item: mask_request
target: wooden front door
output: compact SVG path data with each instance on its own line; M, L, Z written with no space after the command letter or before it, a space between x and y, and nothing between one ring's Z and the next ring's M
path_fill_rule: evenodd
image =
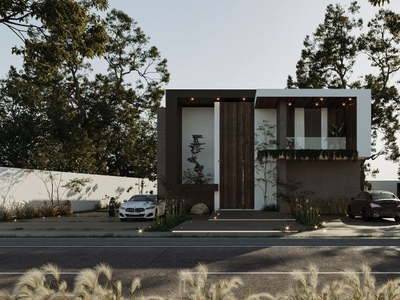
M254 209L254 103L250 102L222 102L220 105L220 209Z

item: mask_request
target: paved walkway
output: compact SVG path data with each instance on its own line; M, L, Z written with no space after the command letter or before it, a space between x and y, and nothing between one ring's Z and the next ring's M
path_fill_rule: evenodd
M248 211L222 211L211 215L203 216L195 216L174 228L169 232L148 232L142 230L151 225L151 221L131 221L121 222L117 216L111 217L105 212L84 213L67 216L38 219L19 220L8 222L0 222L0 237L139 237L176 237L180 236L205 237L259 236L267 237L308 238L383 237L400 237L400 224L396 223L391 219L385 219L381 221L374 221L366 222L360 219L350 219L344 216L332 215L322 216L322 224L317 228L310 228L296 222L291 215L274 212Z

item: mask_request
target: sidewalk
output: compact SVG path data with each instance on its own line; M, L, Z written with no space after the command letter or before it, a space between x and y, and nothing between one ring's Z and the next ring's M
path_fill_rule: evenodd
M117 216L111 217L105 212L98 212L75 214L71 216L67 216L38 219L19 220L12 222L0 222L0 237L114 237L238 237L274 237L297 238L312 238L381 237L400 237L400 224L396 223L392 219L366 222L360 219L350 219L344 216L332 215L321 216L322 222L321 226L315 229L307 227L297 222L289 215L276 212L246 211L229 211L211 215L193 216L168 232L152 232L142 231L152 223L148 221L131 221L121 222Z

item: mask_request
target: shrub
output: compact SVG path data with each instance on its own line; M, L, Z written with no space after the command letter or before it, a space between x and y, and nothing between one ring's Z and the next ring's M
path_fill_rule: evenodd
M168 231L175 227L181 223L187 220L188 218L185 211L185 199L166 199L166 211L165 215L156 219L146 230L149 231Z
M278 211L278 207L277 204L265 204L261 207L261 211Z
M55 216L64 215L68 214L67 210L66 210L63 202L59 205L53 205L45 201L42 205L32 205L26 202L20 203L22 202L14 202L7 206L0 206L0 221L9 221L15 219L26 219L35 218L50 217Z
M324 209L323 213L326 214L334 214L345 215L347 212L347 208L350 201L350 199L346 197L342 197L338 196L340 197L334 197L324 201Z
M315 227L320 225L320 209L317 201L306 199L305 200L296 198L293 207L292 206L294 216L298 222L307 226L310 226Z

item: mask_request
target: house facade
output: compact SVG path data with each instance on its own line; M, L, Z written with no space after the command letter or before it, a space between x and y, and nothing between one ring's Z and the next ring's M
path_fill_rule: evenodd
M334 89L269 89L239 90L228 89L224 90L166 90L166 107L160 109L158 116L158 194L162 195L169 189L183 189L190 186L193 202L205 202L212 209L243 210L258 210L267 205L277 205L282 212L286 210L279 195L285 195L295 185L300 190L313 192L314 196L324 200L335 197L351 197L359 192L361 179L360 166L363 160L371 155L371 96L369 90ZM197 185L187 181L187 171L193 170L196 165L189 158L193 156L190 148L195 138L200 144L201 149L196 155L196 162L202 166L204 174L209 174L212 180L205 184Z

